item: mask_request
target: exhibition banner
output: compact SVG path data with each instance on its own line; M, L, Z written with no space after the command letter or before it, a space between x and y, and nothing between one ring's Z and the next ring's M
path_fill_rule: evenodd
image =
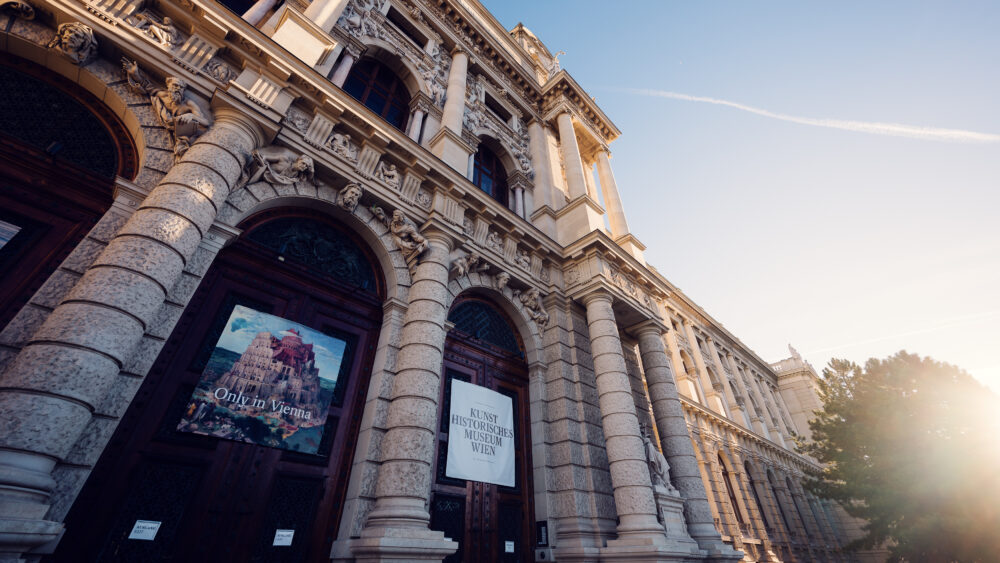
M510 397L483 387L453 379L451 383L450 411L446 476L512 487L515 483L515 455L513 403Z
M335 391L346 342L291 321L242 306L236 306L229 318L177 428L182 431L314 454L318 452L330 404Z

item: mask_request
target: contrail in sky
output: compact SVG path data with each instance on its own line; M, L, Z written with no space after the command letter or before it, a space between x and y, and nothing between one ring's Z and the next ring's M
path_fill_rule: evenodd
M802 117L773 112L731 101L707 97L689 95L675 92L649 89L615 88L618 90L644 96L658 97L726 106L770 118L799 124L873 134L903 137L922 140L967 143L1000 143L1000 135L972 131L915 126L902 124Z

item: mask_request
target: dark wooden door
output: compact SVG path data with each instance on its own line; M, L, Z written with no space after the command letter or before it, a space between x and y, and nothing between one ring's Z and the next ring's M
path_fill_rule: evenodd
M219 255L139 390L67 519L67 532L54 559L58 561L224 561L291 562L328 560L331 543L335 539L381 319L380 283L366 289L354 286L316 269L301 248L293 255L287 245L268 248L253 241L253 230ZM177 426L233 308L240 305L301 324L347 342L318 454L309 454L177 431ZM127 539L137 519L163 522L153 542ZM277 529L294 530L291 546L272 546ZM310 239L314 247L331 255L330 240ZM294 224L323 223L319 217L302 217ZM329 235L335 227L326 223L321 230Z
M443 372L445 377L442 390L435 474L431 503L431 529L440 530L459 543L459 550L444 562L528 562L534 560L533 492L527 368L521 351L495 345L498 340L462 331L466 324L459 321L450 333L446 342ZM510 487L446 477L446 467L449 427L451 383L455 379L482 386L511 397L514 410L515 458L515 485ZM477 302L472 308L493 307L483 302ZM493 323L500 321L500 312L494 310ZM515 340L509 325L505 328L511 335L507 342ZM479 322L489 322L481 317Z

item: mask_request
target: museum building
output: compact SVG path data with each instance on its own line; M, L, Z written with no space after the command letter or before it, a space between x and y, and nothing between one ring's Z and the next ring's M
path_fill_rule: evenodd
M865 557L841 550L860 528L840 507L809 495L800 482L815 461L794 451L793 435L809 436L808 419L817 406L816 373L797 353L773 365L763 361L643 259L644 245L630 233L608 151L620 132L546 46L522 24L506 31L477 0L2 0L0 9L0 561L766 561L855 561Z

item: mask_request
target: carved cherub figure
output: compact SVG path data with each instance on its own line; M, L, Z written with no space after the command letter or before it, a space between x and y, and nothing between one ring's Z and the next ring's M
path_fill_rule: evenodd
M89 26L79 22L68 22L58 26L55 37L47 44L48 48L56 49L76 64L83 65L89 62L96 54L98 45L93 32Z

